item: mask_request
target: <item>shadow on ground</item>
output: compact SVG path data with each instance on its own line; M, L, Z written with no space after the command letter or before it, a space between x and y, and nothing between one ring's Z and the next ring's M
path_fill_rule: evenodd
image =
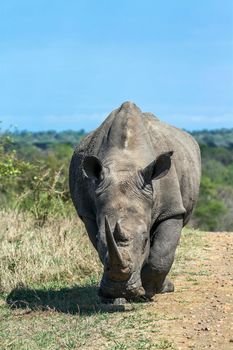
M19 308L34 311L42 310L45 311L51 310L64 313L77 314L92 314L98 312L109 312L126 311L125 305L117 305L101 304L98 295L98 288L94 286L75 286L71 288L63 288L59 290L54 290L32 289L24 287L15 288L8 294L6 301L9 306L13 309Z

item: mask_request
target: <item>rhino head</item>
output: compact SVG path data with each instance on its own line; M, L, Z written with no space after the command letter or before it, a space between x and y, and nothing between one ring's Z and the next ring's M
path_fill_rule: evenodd
M156 196L155 183L151 184L153 180L157 180L166 175L170 168L171 164L171 158L173 151L161 154L161 155L141 169L133 159L130 164L127 155L124 160L109 156L101 160L95 156L87 156L83 162L83 173L90 181L92 196L96 210L96 222L98 226L98 235L96 238L96 246L101 260L104 266L104 270L99 293L102 297L113 299L122 297L132 301L145 294L141 280L141 271L148 258L150 250L150 236L152 208Z

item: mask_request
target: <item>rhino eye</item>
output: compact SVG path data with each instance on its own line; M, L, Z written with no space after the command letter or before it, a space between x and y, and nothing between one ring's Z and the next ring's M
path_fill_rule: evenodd
M106 179L107 178L103 176L105 175L101 175L101 176L100 180L96 181L96 187L95 192L97 196L99 196L109 187L110 183L110 181Z
M152 183L146 183L144 178L141 171L140 173L139 171L139 174L137 184L140 190L146 197L151 197L153 190Z

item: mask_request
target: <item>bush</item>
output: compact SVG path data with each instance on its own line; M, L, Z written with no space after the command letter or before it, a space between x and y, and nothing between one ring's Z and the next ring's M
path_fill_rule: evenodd
M70 158L67 154L72 151L70 147L55 146L62 152L62 159L67 156L66 162L67 166L61 165L61 160L57 155L58 152L54 152L45 156L44 154L33 163L23 160L18 156L16 151L13 147L13 140L8 135L2 134L0 136L0 191L1 195L0 202L0 207L5 208L12 208L30 212L34 217L36 223L42 226L49 216L64 216L69 214L71 206L67 178L68 166L68 162Z
M206 230L210 230L214 231L217 230L219 219L228 211L223 201L218 198L218 193L216 184L207 176L203 176L201 180L200 193L198 202L197 207L195 211L195 217L197 221L198 227Z
M70 159L73 151L73 145L77 144L86 133L82 130L78 131L66 131L59 133L53 131L32 133L27 131L0 133L0 208L11 208L31 213L38 225L43 226L49 217L63 217L75 213L70 198L68 184L68 172ZM194 214L192 222L201 229L210 230L233 230L233 151L233 129L231 130L217 130L212 132L206 131L193 133L201 145L202 161L202 170L203 174L198 204Z

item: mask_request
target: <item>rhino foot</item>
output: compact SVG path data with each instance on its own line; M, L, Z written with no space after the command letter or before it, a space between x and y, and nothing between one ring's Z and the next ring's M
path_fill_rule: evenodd
M153 289L146 289L145 288L146 292L145 296L148 300L153 301L153 296L156 294L160 294L174 292L174 284L168 279L166 279L163 283L161 287L159 288L155 286Z
M138 303L147 303L155 301L153 299L153 297L149 297L148 295L144 295L130 300L131 302Z
M124 298L114 298L116 299L112 298L102 297L99 299L101 299L101 303L105 304L120 305L127 303L127 300Z
M166 279L162 286L162 288L160 290L156 291L156 294L161 293L161 294L166 293L174 292L174 284L168 279Z

